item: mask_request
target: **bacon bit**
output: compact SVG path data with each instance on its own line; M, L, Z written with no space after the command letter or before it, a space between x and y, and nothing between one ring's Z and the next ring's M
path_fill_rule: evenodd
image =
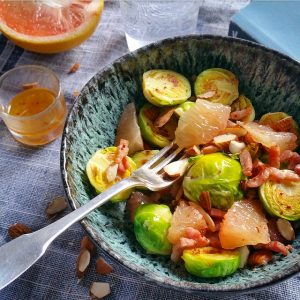
M254 177L248 180L247 180L245 184L247 188L256 188L260 186L268 180L269 176L269 170L264 165L264 168L261 168L260 172Z
M180 259L182 255L184 249L194 248L195 247L197 242L195 240L187 238L181 237L177 243L172 247L171 260L174 262L178 262Z
M289 151L291 150L287 150L283 152L280 159L281 159L281 162L288 161L289 163L288 167L290 170L294 170L296 166L296 165L300 164L300 156L297 152Z
M273 257L273 253L271 251L262 249L264 250L259 250L251 254L250 255L248 259L248 263L251 267L255 267L263 265L265 265L270 261L271 261Z
M299 154L290 150L286 150L282 152L280 157L280 161L283 162L290 160L294 155L294 154L299 155Z
M208 145L210 146L206 146L202 148L201 152L204 154L209 154L219 152L220 150L219 148L213 145Z
M212 217L221 219L224 218L224 217L227 212L216 208L211 208L210 215Z
M277 253L281 253L282 255L287 256L291 250L291 245L286 246L282 243L278 241L272 241L267 244L260 246L264 249L270 250Z
M292 132L293 124L293 119L290 115L289 117L287 117L277 121L276 123L271 125L270 127L274 130L280 132Z
M269 148L269 164L271 167L278 168L280 167L280 147L278 145L274 145Z
M210 214L212 208L211 203L211 199L209 191L203 191L200 193L199 202L199 203L203 209L204 209Z
M209 240L204 236L203 236L199 230L195 229L192 227L187 227L185 230L185 234L188 239L192 239L196 241L196 246L199 247L203 247L208 245L209 244Z
M230 117L231 120L240 120L248 116L252 113L252 109L251 107L247 107L247 108L240 110L236 110L238 111L231 112Z
M294 169L294 171L299 177L300 175L300 164L297 164Z
M74 63L71 67L68 72L70 75L70 73L74 73L77 72L80 66L80 64L78 63Z
M39 87L39 83L37 82L33 82L29 83L24 83L22 86L23 90L26 90Z
M218 232L212 233L214 232L209 232L206 234L206 238L207 237L209 241L209 245L212 247L217 248L222 248L219 237L219 233Z
M253 167L252 160L251 156L248 150L246 149L245 149L241 151L240 156L240 162L242 167L243 173L246 176L250 176L252 175L252 171Z
M268 167L269 173L269 179L276 182L281 183L297 182L300 181L300 176L298 175L294 172L290 170L281 170L271 167L269 169Z
M188 156L196 156L200 154L201 154L201 152L198 146L195 145L191 147L186 149L185 152Z
M165 125L171 118L175 110L174 108L166 108L161 112L154 122L154 126L158 128L159 128Z
M122 161L122 159L128 155L129 147L128 148L129 142L127 140L123 139L121 139L117 148L117 154L115 160L116 163L118 163Z
M211 98L216 95L216 91L214 90L210 91L208 91L202 94L197 96L197 99L207 99Z

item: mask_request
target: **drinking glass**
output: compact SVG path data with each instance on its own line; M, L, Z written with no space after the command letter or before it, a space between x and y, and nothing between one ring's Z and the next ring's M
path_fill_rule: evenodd
M200 0L120 0L120 4L121 14L123 21L126 38L129 50L132 51L149 43L169 37L183 35L191 34L196 32L197 22L200 4Z
M56 139L62 132L67 112L65 101L61 89L60 82L55 73L46 67L35 65L26 65L17 67L3 74L0 78L0 114L8 129L16 140L28 145L44 145ZM53 101L41 111L31 115L13 115L9 113L12 103L13 98L26 90L31 89L31 94L35 87L48 91L53 99ZM33 101L45 101L42 96ZM23 100L28 102L28 96ZM29 93L29 97L33 96ZM34 103L32 101L34 110Z

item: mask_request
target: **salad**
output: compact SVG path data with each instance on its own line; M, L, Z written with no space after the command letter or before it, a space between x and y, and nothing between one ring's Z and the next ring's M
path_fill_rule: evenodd
M184 263L187 272L199 277L221 277L229 275L241 268L257 267L266 264L272 260L274 254L286 256L292 251L292 243L295 238L296 221L300 220L300 155L295 151L299 144L299 128L293 117L283 112L268 112L259 119L255 119L255 110L248 96L239 93L238 80L231 71L219 68L212 68L203 71L194 79L192 88L189 80L182 75L170 70L149 70L143 74L142 87L147 103L137 112L133 103L129 103L124 109L118 126L115 146L100 149L91 157L86 166L86 171L91 184L98 194L129 175L145 163L163 147L173 141L184 150L184 158L176 165L180 170L169 172L165 166L166 176L181 176L171 187L159 192L153 192L146 190L129 190L118 194L110 200L114 202L127 201L126 209L137 240L148 254L167 255L175 263Z

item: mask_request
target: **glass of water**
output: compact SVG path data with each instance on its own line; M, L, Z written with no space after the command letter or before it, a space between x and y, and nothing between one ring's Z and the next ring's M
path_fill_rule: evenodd
M191 34L196 32L199 9L201 0L120 0L121 15L123 19L124 28L129 50L132 51L145 45L168 37Z

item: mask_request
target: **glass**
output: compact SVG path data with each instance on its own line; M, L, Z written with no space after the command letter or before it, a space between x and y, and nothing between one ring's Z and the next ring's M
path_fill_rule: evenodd
M0 115L14 138L20 142L29 145L41 145L49 143L58 137L62 132L67 112L64 96L62 94L59 80L55 73L46 67L34 65L28 65L15 68L7 72L0 77ZM29 107L31 112L25 110Z
M166 1L158 0L120 0L120 6L126 38L129 50L132 51L149 43L169 37L183 35L191 34L196 32L198 16L200 4L200 0L164 0Z

